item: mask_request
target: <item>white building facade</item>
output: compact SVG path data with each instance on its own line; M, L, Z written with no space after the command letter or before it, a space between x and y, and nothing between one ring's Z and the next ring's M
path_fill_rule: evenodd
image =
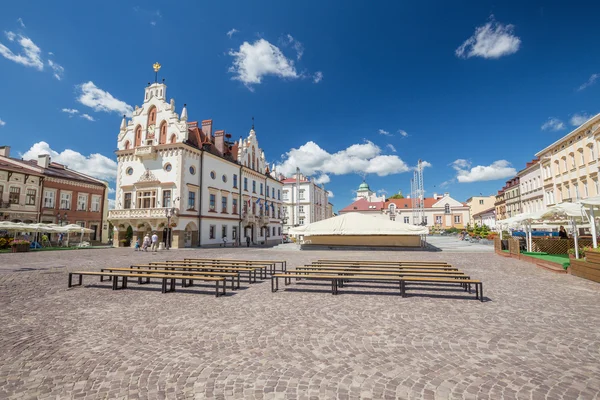
M166 246L175 248L204 246L235 245L246 242L247 235L253 244L281 243L281 201L276 197L283 187L270 171L252 128L247 138L232 142L224 130L212 132L212 120L189 122L186 105L182 108L181 115L176 114L174 100L166 101L166 86L163 82L146 86L143 106L136 107L130 120L123 118L117 142L117 155L118 167L115 209L110 211L108 218L115 227L115 247L124 239L128 226L133 229L132 246L139 237L140 243L145 235L155 232ZM275 191L275 198L263 191L251 191L255 187L267 187Z
M282 179L283 187L283 195L282 199L284 206L285 223L282 230L287 234L291 227L305 225L329 218L328 209L328 193L323 186L320 186L310 179L298 173L289 178Z
M531 162L526 164L526 168L519 172L518 175L520 179L521 191L521 211L524 213L531 213L546 210L546 205L543 198L544 194L542 176L541 165L538 160L534 160Z

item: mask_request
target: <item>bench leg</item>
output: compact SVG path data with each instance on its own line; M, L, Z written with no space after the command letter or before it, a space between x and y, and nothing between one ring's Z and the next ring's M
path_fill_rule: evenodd
M279 288L278 284L279 280L279 277L276 277L276 282L275 280L276 286L276 292Z
M479 299L479 285L475 284L475 299Z
M240 275L241 275L238 271L237 278L237 288L240 289Z
M128 281L128 277L125 277L124 275L121 289L126 289L127 287Z
M72 286L72 273L69 273L68 278L68 288L71 288Z
M219 281L214 282L216 283L216 297L219 297Z
M406 296L406 281L401 281L401 297L405 298Z
M104 276L102 275L100 275L100 282L104 282L103 281ZM104 272L104 269L101 269L100 272Z
M231 290L234 291L235 289L235 282L234 277L231 277Z
M222 283L223 288L223 292L222 295L225 296L226 294L226 278L225 278Z
M273 276L271 276L271 291L274 292L275 292L274 283L275 277Z
M480 290L479 288L480 301L482 302L484 301L483 298L483 287L481 282L479 285Z
M167 291L167 280L166 278L162 278L162 293L166 293Z
M332 279L331 282L332 291L332 295L336 295L337 293L337 281L336 279Z
M79 278L78 286L82 286L82 281L83 275L81 274L80 273Z
M253 270L254 276L254 280L255 284L257 282L256 269Z
M172 292L175 292L176 280L177 279L171 278L170 281L170 290L168 291Z
M118 276L114 276L112 280L112 290L118 290Z

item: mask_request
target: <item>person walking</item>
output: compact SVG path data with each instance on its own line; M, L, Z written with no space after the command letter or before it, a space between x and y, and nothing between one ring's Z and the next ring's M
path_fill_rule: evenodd
M246 242L248 248L250 245L250 237L248 236L246 236Z
M152 239L151 237L152 243L152 251L155 252L158 250L158 237L156 233L157 232L153 232Z
M141 251L140 248L140 246L139 239L136 239L134 250L135 251Z
M150 237L146 234L143 241L142 247L144 251L147 251L147 249L150 245Z

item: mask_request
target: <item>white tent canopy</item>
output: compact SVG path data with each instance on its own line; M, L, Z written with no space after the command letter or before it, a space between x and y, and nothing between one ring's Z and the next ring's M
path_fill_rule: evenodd
M388 218L376 215L368 215L357 213L348 213L313 223L302 227L289 229L291 234L302 234L306 236L329 235L423 235L428 233L427 227L406 224L396 221L392 221Z

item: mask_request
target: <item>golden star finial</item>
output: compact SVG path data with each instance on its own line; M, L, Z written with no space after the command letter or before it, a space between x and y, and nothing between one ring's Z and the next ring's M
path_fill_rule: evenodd
M153 66L154 72L158 72L160 70L161 66L158 62L154 63Z

